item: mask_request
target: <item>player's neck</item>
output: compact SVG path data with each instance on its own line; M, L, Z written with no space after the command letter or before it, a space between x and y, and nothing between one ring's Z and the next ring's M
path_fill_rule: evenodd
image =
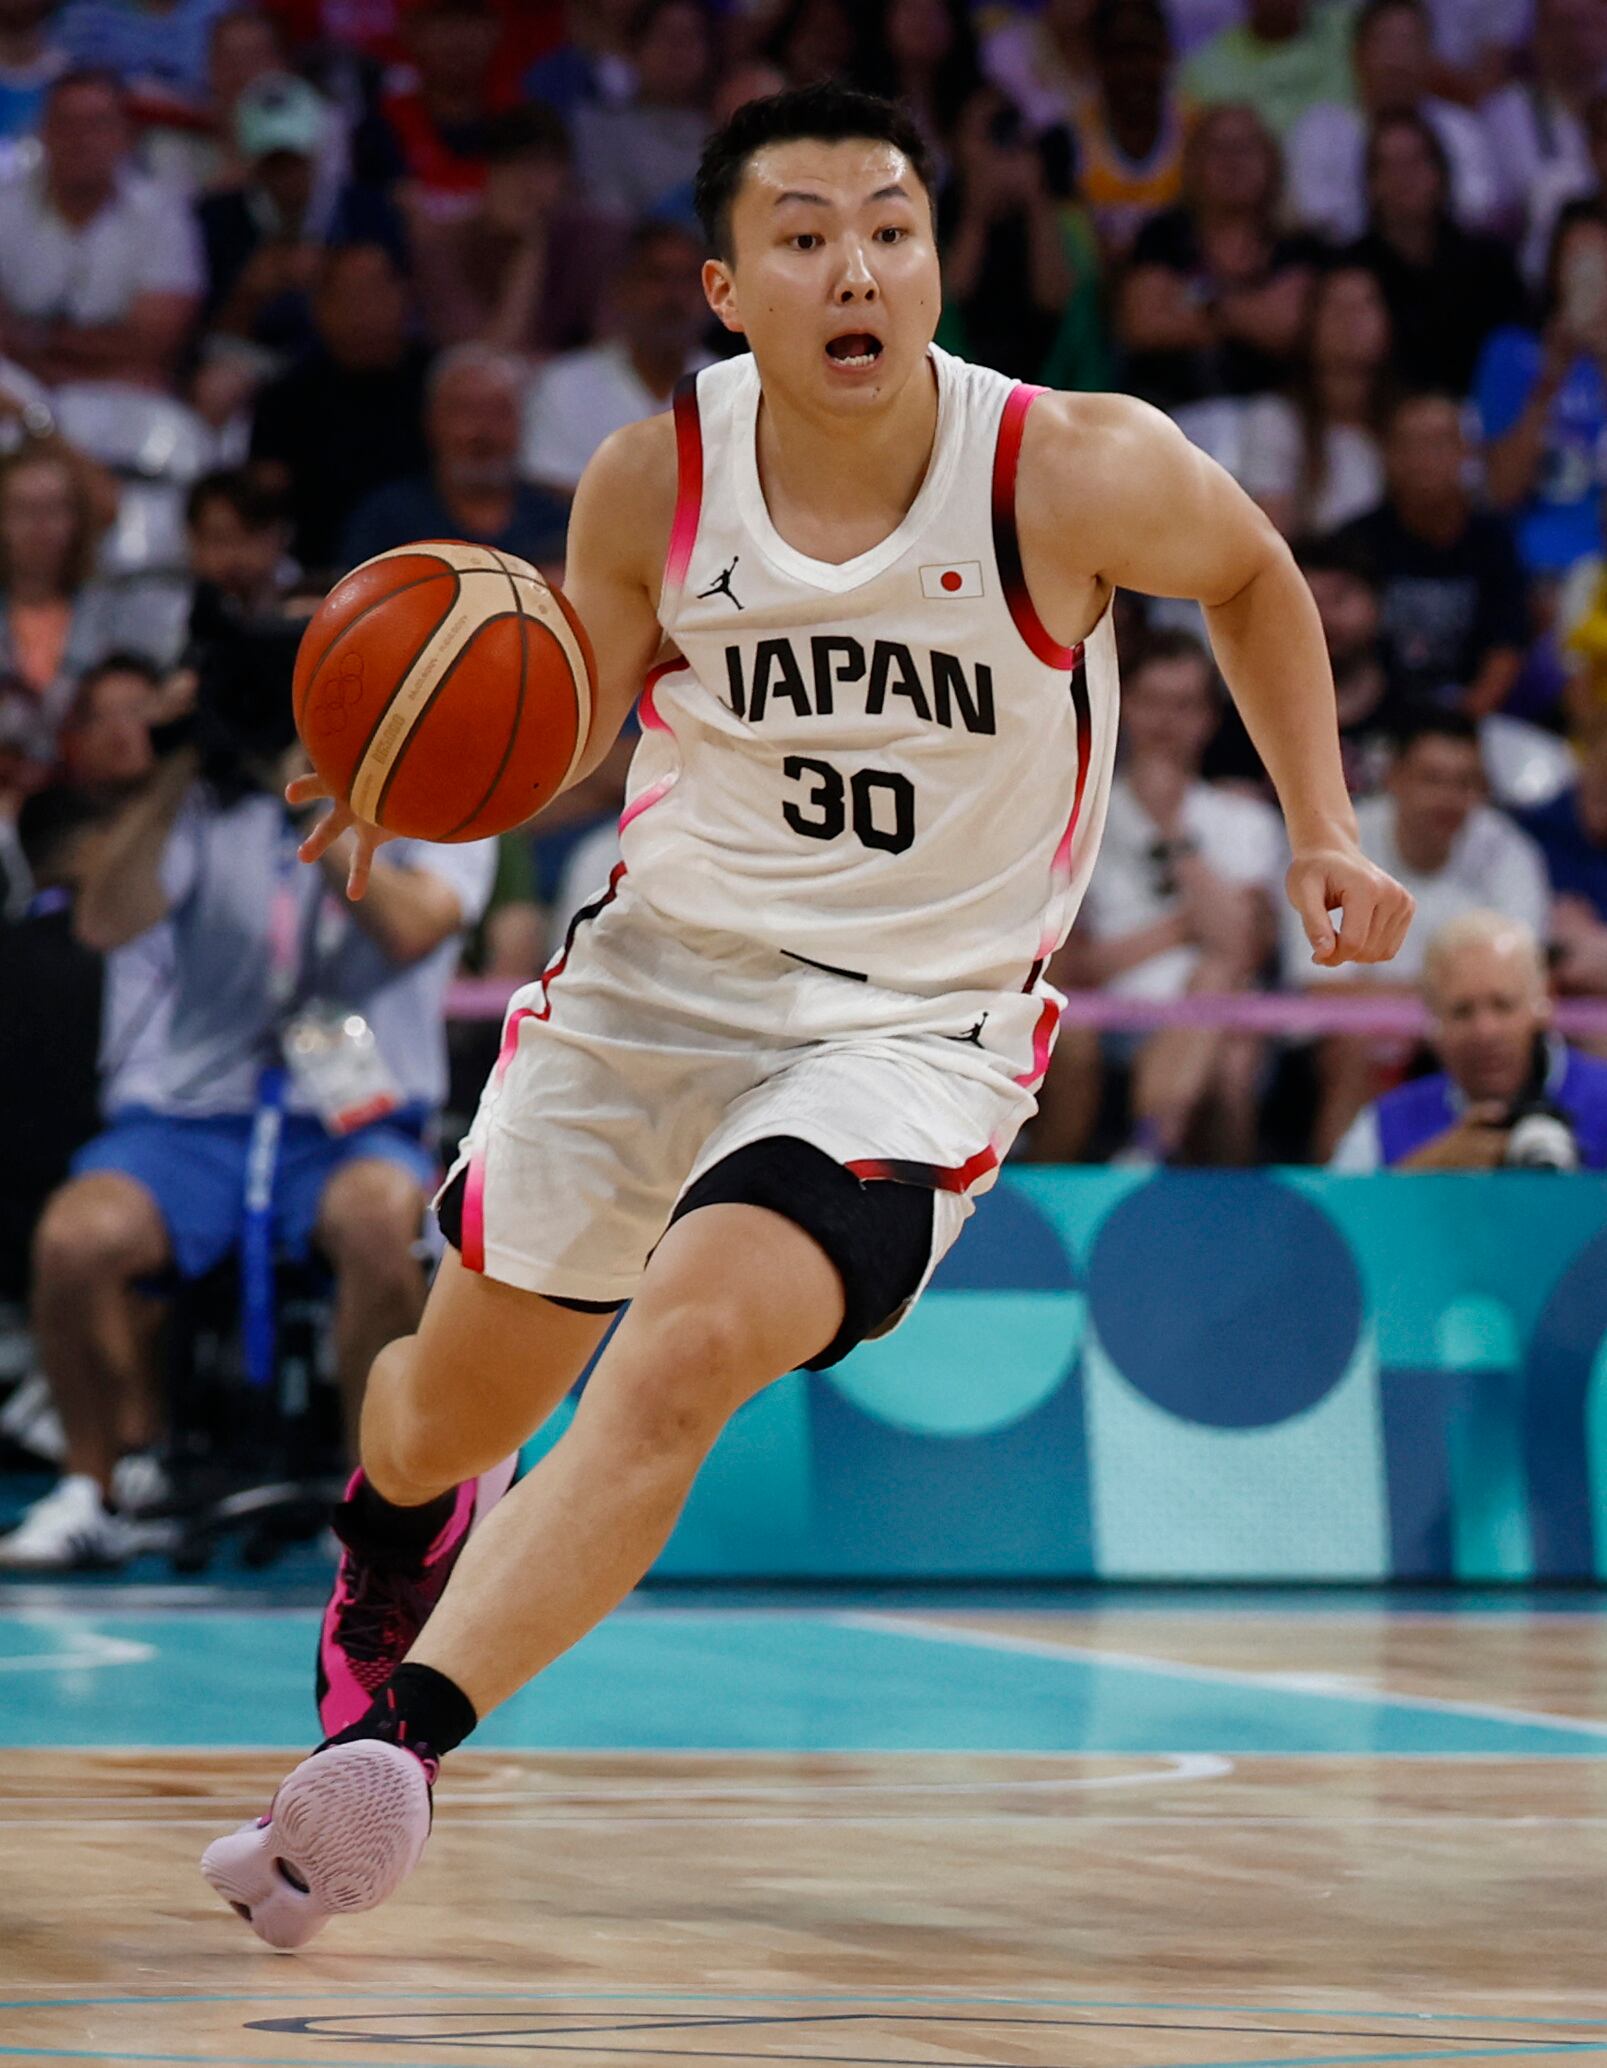
M758 419L757 458L760 480L773 524L787 538L789 523L826 520L845 534L858 524L895 529L915 500L931 462L938 418L938 384L929 368L909 383L882 413L851 419L802 407L786 396L763 395Z

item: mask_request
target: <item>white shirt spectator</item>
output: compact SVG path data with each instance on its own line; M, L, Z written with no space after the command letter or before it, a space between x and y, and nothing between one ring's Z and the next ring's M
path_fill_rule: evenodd
M204 287L204 267L197 233L188 203L135 173L121 174L115 198L79 229L59 217L46 195L41 170L0 183L0 297L17 315L84 326L122 321L139 295L153 293L199 297Z
M1302 528L1313 533L1327 533L1376 507L1384 498L1383 464L1378 441L1360 426L1334 423L1325 430L1322 478ZM1244 407L1243 437L1236 476L1248 494L1260 501L1297 496L1300 489L1304 460L1304 439L1299 415L1291 403L1279 395L1253 398Z
M1179 908L1179 897L1167 888L1165 866L1155 858L1162 833L1120 773L1112 785L1103 843L1082 910L1087 926L1099 939L1114 940L1166 919ZM1217 874L1233 883L1261 889L1278 898L1286 861L1279 818L1269 805L1201 781L1190 787L1182 807L1182 827L1201 859ZM1185 994L1200 958L1197 946L1182 946L1160 953L1111 979L1104 988L1115 995L1153 1000L1170 1000Z
M1368 215L1365 188L1366 119L1356 109L1326 102L1306 111L1285 140L1287 188L1293 213L1306 230L1348 243L1364 234ZM1419 110L1440 139L1450 164L1452 212L1465 229L1487 228L1504 198L1486 134L1476 116L1444 100L1428 99Z
M1533 0L1428 0L1436 53L1445 63L1460 69L1474 66L1487 50L1515 51L1526 46L1533 28Z
M1356 808L1362 853L1401 883L1415 898L1417 909L1402 949L1384 973L1392 984L1416 984L1421 978L1427 943L1452 919L1474 909L1491 908L1525 924L1543 941L1549 932L1550 891L1545 864L1536 842L1495 808L1480 805L1472 811L1443 869L1432 873L1411 869L1399 852L1395 838L1395 800L1386 793L1362 801ZM1358 973L1350 964L1331 970L1315 965L1299 916L1285 903L1282 914L1282 964L1285 983L1294 988L1336 980L1354 982Z
M526 415L521 470L527 479L571 493L596 449L615 430L668 408L670 398L658 396L643 383L623 342L611 341L560 355L544 368L534 383ZM710 363L708 353L695 352L683 371L690 372Z
M1492 157L1505 186L1505 199L1512 208L1528 213L1534 195L1554 193L1560 185L1593 190L1595 182L1584 126L1577 114L1532 83L1512 84L1491 96L1480 111ZM1529 241L1526 237L1524 257L1529 260Z

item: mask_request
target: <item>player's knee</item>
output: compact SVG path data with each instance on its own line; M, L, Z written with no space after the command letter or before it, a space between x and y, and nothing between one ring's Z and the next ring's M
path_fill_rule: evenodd
M611 1407L621 1421L628 1440L647 1453L706 1448L741 1401L774 1375L762 1367L762 1347L731 1303L701 1298L675 1301L635 1316L639 1323L630 1357L600 1371Z
M419 1268L413 1251L422 1216L422 1198L414 1179L400 1168L375 1159L349 1165L329 1183L320 1212L319 1239L338 1275L354 1274L371 1283L415 1282Z
M125 1281L153 1263L153 1230L136 1194L91 1178L68 1183L50 1199L35 1233L33 1262L36 1290L40 1297L93 1285Z

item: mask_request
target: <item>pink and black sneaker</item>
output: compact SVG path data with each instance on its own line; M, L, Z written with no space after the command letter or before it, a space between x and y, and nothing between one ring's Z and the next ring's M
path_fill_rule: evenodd
M346 1515L362 1481L360 1468L348 1486L344 1512L337 1512L334 1529L345 1545L320 1633L316 1679L318 1715L326 1738L333 1737L366 1715L375 1694L404 1658L444 1590L470 1532L512 1485L519 1465L517 1452L489 1471L458 1486L451 1515L421 1557L383 1552L356 1540Z
M428 1753L369 1738L321 1750L301 1762L282 1783L266 1816L209 1845L200 1864L203 1877L265 1942L284 1951L306 1944L332 1915L365 1911L385 1900L415 1868L431 1827L431 1790L439 1765Z

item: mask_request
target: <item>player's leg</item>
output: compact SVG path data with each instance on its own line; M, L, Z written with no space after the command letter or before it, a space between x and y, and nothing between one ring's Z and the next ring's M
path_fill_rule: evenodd
M409 1653L409 1664L430 1667L462 1690L478 1716L499 1704L591 1628L640 1580L666 1542L702 1461L732 1413L763 1387L817 1354L837 1335L845 1308L840 1272L812 1236L776 1211L724 1202L690 1213L671 1227L652 1259L641 1290L591 1377L568 1431L469 1542L444 1601Z

